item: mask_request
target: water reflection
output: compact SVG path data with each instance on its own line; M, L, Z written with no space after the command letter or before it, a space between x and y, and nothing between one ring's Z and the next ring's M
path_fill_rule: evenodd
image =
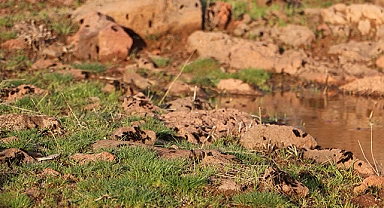
M373 110L373 116L371 120L373 123L373 149L374 155L379 164L384 164L384 131L383 124L384 100L344 95L337 95L330 97L323 96L323 93L303 93L285 92L283 93L272 93L262 97L234 97L220 97L218 101L220 107L233 107L237 109L257 115L259 115L259 106L263 117L267 117L279 119L288 125L299 127L317 139L318 144L324 148L339 148L351 151L359 158L364 160L358 141L360 141L362 147L370 162L372 157L370 152L371 144L371 134L369 117Z

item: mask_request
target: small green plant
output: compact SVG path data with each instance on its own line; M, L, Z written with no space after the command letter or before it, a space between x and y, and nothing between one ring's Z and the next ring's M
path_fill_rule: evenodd
M10 56L4 66L5 70L24 70L28 68L31 64L31 62L26 54L21 50L18 51Z
M86 71L96 73L104 72L106 69L106 68L103 64L95 62L93 63L88 63L76 64L72 65L72 67Z
M256 85L260 87L260 88L264 90L268 90L269 88L270 87L266 85L267 82L270 78L270 74L264 70L260 69L248 68L249 69L244 69L237 72L232 75L233 78L239 79L251 85Z
M12 31L8 32L1 32L0 35L0 42L4 42L11 39L15 39L17 36L16 32Z
M58 20L56 20L51 23L51 27L53 31L54 31L59 35L68 35L77 30L78 28L72 23L71 19L67 18L61 18Z
M168 66L168 64L172 62L172 59L168 58L159 57L157 58L153 58L152 60L155 64L155 65L159 67L163 67Z

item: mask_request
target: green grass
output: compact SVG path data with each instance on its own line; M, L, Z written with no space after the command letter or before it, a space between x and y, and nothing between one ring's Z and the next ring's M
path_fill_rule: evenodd
M152 60L155 64L156 66L160 67L164 67L169 65L172 61L172 59L170 58L159 57L157 58L153 58Z
M238 79L242 80L242 81L251 85L256 86L268 92L269 88L267 82L270 78L269 73L263 70L251 68L245 69L240 70L234 73L229 73L223 72L220 67L219 63L212 59L199 59L187 65L184 70L185 73L190 73L194 75L193 79L192 79L191 83L196 84L200 86L213 87L217 86L217 85L221 79L227 79L231 78Z
M96 73L104 72L106 69L106 68L103 64L95 62L96 63L87 63L77 64L73 64L72 67L86 71Z
M28 69L31 65L32 64L29 58L25 52L21 50L18 50L18 51L10 55L5 63L0 63L0 67L1 67L6 70L13 71L17 71L24 70Z

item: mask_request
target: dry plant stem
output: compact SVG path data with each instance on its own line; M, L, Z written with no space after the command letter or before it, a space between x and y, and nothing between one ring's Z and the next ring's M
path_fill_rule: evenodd
M168 94L174 83L176 82L183 72L187 64L190 60L194 54L201 43L203 41L200 41L196 48L191 54L186 61L183 66L179 73L171 83L161 100L160 100L159 104L160 106L163 102L165 98Z
M370 135L371 139L370 137L371 141L370 140L371 144L370 142L371 153L372 159L375 167L375 171L378 176L379 174L379 173L376 160L375 159L373 152L373 130L372 126L373 126L372 122L370 122L370 131L371 131L370 133L371 137Z
M70 106L66 100L64 94L62 93L60 94L63 96L64 100L66 103L72 114L75 118L78 124L78 126L82 127L80 126L82 126L79 120L75 114Z
M370 166L376 174L377 175L379 176L379 174L378 170L374 168L367 158L363 149L359 140L358 139L358 143L364 158L366 161Z

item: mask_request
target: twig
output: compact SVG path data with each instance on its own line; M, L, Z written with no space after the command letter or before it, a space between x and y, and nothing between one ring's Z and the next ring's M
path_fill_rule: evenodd
M190 60L194 54L201 43L202 42L201 39L198 45L197 45L195 50L193 51L184 64L182 68L179 73L171 83L161 100L160 100L159 104L160 106L163 102L165 98L168 94L171 88L175 82L176 82L183 72L187 64Z
M370 140L371 140L370 142L371 154L374 165L375 166L376 174L378 174L378 169L376 161L374 156L373 149L373 122L371 120L373 115L373 111L372 110L369 117L370 127Z
M369 161L366 156L359 140L358 139L358 143L364 158L366 161L374 171L377 175L379 175L378 172L372 165Z

